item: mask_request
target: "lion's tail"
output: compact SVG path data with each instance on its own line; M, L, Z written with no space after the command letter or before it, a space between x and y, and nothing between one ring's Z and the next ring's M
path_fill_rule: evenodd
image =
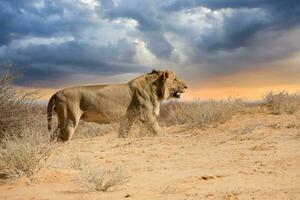
M54 94L50 99L48 103L47 110L47 116L48 126L48 130L51 131L52 127L52 116L53 108L55 105L55 100L56 96Z

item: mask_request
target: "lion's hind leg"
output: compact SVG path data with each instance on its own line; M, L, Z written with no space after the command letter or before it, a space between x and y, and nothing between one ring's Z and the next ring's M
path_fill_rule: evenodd
M62 105L57 106L57 110L58 122L59 132L58 139L64 141L69 141L72 137L79 122L81 115L75 112L74 110L68 109L66 105L64 104Z
M60 129L58 125L57 127L50 135L50 142L54 142L57 141L59 133L60 133Z
M50 142L55 142L60 140L61 130L61 129L64 125L66 120L66 111L63 104L59 103L56 103L55 107L55 111L57 115L57 121L58 123L56 129L51 133L50 134Z
M81 117L81 115L80 113L75 111L67 110L67 117L65 121L64 119L64 122L60 128L60 139L63 141L67 141L71 140L72 137L74 133L76 128L77 128L79 121Z
M73 121L69 121L65 123L63 127L60 128L60 133L59 138L63 141L67 141L71 140L72 137L74 132L75 132L75 130L77 126L76 122L74 123Z

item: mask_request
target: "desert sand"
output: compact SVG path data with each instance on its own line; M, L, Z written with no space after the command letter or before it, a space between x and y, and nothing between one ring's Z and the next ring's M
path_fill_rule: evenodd
M71 141L57 146L46 161L42 169L32 177L25 177L10 182L0 183L0 200L55 199L148 199L232 199L300 199L300 120L294 115L276 115L256 114L248 115L234 116L231 120L217 127L203 128L190 125L175 126L166 128L167 135L160 137L132 137L124 139L117 138L117 133L113 131L101 136L86 138L76 138ZM111 187L105 192L87 191L78 180L81 170L73 166L79 161L89 166L99 166L103 167L122 166L126 171L126 181L122 184Z

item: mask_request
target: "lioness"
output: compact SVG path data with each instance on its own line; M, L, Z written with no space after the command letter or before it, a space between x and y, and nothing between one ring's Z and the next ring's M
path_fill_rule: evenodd
M171 71L161 71L153 70L152 72L138 77L126 84L85 86L74 87L61 90L54 94L49 101L47 110L48 124L49 131L51 131L52 112L54 108L57 114L58 120L58 126L56 130L60 132L58 139L67 141L71 139L80 119L91 122L95 122L103 124L107 123L111 123L111 119L120 121L119 137L126 137L135 119L141 120L154 135L160 134L160 128L156 118L159 114L160 108L160 101L171 98L180 98L180 93L183 93L187 88L186 84Z

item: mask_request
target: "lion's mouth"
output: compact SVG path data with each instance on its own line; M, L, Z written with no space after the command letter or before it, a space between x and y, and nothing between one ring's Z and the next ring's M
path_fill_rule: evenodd
M181 97L181 93L183 93L183 91L177 91L173 93L173 97L176 98L180 98Z

